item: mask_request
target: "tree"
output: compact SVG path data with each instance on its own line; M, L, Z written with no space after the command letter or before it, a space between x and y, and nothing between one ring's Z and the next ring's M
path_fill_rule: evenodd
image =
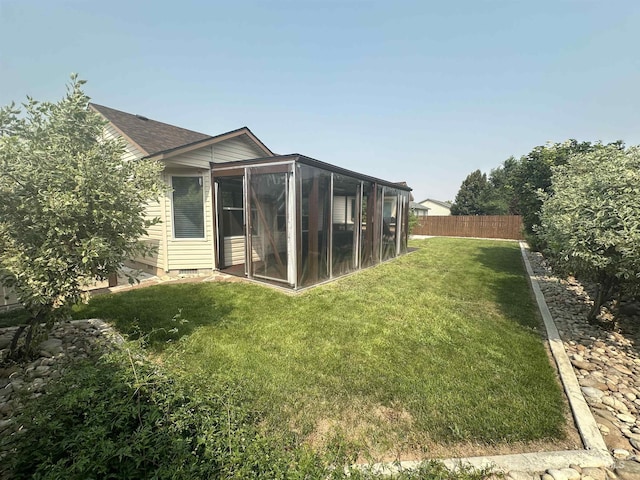
M513 197L513 206L521 215L526 232L534 242L535 227L541 222L539 217L544 197L539 196L539 191L550 193L552 171L554 167L566 164L569 158L575 154L590 152L604 147L601 143L581 142L571 139L561 143L549 143L544 146L535 147L531 152L521 158L513 173L512 181ZM619 149L624 148L623 142L617 141L608 145Z
M482 204L485 215L515 215L519 213L515 204L514 191L514 176L519 163L513 156L504 161L502 165L495 169L492 169L488 178L486 187L483 193Z
M148 160L122 161L123 147L121 142L105 138L103 134L105 123L100 116L89 109L89 99L82 91L83 82L73 75L65 97L57 103L38 102L28 97L23 113L15 104L0 109L0 275L0 283L13 289L30 315L29 325L18 330L11 345L10 356L29 355L36 339L44 337L55 322L69 317L71 306L85 298L84 287L92 281L105 279L120 268L124 261L134 256L152 253L150 248L139 241L147 228L159 220L144 218L145 205L161 193L160 166Z
M451 215L480 215L484 214L482 202L487 183L486 174L483 174L480 170L476 170L467 176L462 183L451 208Z
M567 271L594 280L598 286L589 320L594 321L604 302L620 295L625 290L637 289L640 279L640 147L620 148L619 142L572 155L566 164L552 167L551 187L549 192L541 194L542 208L537 233L546 244L553 259Z

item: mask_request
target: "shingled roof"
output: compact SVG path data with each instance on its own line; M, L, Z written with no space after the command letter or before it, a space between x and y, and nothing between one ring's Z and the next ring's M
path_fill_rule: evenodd
M91 103L90 105L93 109L101 114L109 121L123 134L145 151L147 155L152 155L193 143L213 138L212 136L146 118L140 115L136 115L124 112L104 106Z

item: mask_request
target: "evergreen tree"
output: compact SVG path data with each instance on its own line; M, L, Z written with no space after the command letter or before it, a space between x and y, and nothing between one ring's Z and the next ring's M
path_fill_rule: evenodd
M485 214L482 202L485 195L485 191L487 187L487 177L480 170L476 170L467 176L465 180L463 181L452 206L451 211L451 215L481 215Z

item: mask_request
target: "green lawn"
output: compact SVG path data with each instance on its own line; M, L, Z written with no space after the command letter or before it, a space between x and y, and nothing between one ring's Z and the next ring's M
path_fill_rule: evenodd
M276 435L294 432L298 439L319 448L329 448L338 439L374 456L389 452L416 451L426 444L466 441L494 444L505 442L556 439L564 436L565 420L561 393L545 352L517 243L437 238L411 243L419 250L401 258L295 296L261 286L247 283L166 284L117 294L98 296L74 312L77 318L102 318L112 321L122 333L142 333L157 360L215 391L218 384L237 384L246 403L260 414L262 429Z

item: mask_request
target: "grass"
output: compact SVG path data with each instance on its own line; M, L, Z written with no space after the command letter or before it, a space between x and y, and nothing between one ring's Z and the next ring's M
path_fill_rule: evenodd
M434 443L474 442L493 445L501 443L558 439L564 435L564 410L561 393L538 333L538 321L516 243L454 239L432 239L412 244L420 249L409 255L293 297L260 285L240 283L206 283L156 286L113 295L98 296L75 311L76 318L102 318L112 321L121 332L146 336L149 348L160 362L193 377L214 391L219 383L240 385L246 403L259 414L261 428L272 434L294 434L298 440L323 450L344 442L373 457L419 451Z

